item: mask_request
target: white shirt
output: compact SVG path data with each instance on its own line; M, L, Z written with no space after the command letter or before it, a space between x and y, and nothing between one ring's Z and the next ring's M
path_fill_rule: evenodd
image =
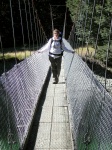
M73 53L75 51L69 50L65 47L65 46L62 39L61 45L60 42L61 37L57 38L59 39L54 39L54 37L52 38L50 38L47 44L40 50L42 52L50 50L48 51L53 54L49 54L50 56L56 58L61 57L59 56L54 55L57 54L61 54L63 50L64 51L69 52L69 53Z

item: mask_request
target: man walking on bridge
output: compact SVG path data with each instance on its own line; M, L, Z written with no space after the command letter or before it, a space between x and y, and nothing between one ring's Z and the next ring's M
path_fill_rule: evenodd
M65 46L63 42L62 37L58 36L60 35L60 31L57 29L56 28L53 32L53 37L49 39L48 43L40 50L37 52L41 53L45 51L49 50L49 59L51 63L51 67L53 75L53 84L57 84L59 80L59 77L61 68L61 64L62 60L63 52L64 51L71 53L74 53L74 51L70 50L68 50Z

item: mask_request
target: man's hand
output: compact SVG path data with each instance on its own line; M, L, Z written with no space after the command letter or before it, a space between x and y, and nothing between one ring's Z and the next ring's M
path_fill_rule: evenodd
M38 53L42 53L42 51L40 50L38 50Z

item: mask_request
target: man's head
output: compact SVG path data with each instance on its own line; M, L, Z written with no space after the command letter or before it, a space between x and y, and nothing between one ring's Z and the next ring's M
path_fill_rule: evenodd
M56 28L53 32L53 37L57 39L59 37L60 31L57 29Z

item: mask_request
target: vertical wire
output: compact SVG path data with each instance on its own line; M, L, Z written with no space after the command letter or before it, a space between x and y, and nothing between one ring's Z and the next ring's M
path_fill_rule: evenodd
M111 40L112 26L112 17L111 19L110 27L109 36L108 47L106 53L106 63L105 76L105 90L106 88L106 84L107 78L107 74L108 60L109 52L110 48Z
M5 59L3 47L2 42L2 38L0 34L0 38L1 48L3 56L3 65L4 67L3 72L6 72L6 68Z
M93 18L95 7L95 0L94 1L94 2L93 6L91 19L90 23L89 34L87 38L87 42L86 43L87 47L87 51L85 52L88 52L89 55L88 49L89 51L88 46L89 42L88 42L90 38L92 28ZM88 120L87 129L87 133L85 134L85 138L87 134L89 137L92 136L90 132L90 125L89 126L90 122ZM90 100L88 103L89 108L88 106L88 117L89 115L91 112ZM90 79L91 90L93 93L92 88L92 86L91 81ZM94 129L94 125L95 125L94 123L93 126L91 128ZM88 143L90 141L87 140L86 142ZM87 145L86 143L86 147L87 149ZM91 97L92 99L92 96ZM90 134L89 135L89 133L90 133Z
M34 35L33 31L32 22L31 10L31 6L29 0L28 1L29 12L30 20L30 24L31 30L31 34L33 45L33 51L34 49ZM30 51L30 56L31 54L31 49Z
M101 26L101 21L103 12L104 4L104 0L102 2L102 6L101 4L102 8L100 14L100 18L98 30L97 35L95 46L95 52L93 57L92 68L92 73L91 84L91 86L93 81L93 77L94 71L93 73L94 61L97 50L98 40ZM99 119L103 108L103 101L105 101L105 89L103 89L103 93L101 94L103 94L102 99L100 106L100 108L98 112L98 113ZM98 144L98 149L100 149L100 147L101 139ZM98 119L95 125L96 126L97 122L98 123ZM101 131L100 130L100 132L101 132ZM94 128L95 128L95 127L94 127Z
M104 0L103 0L102 5L101 13L100 14L100 18L98 30L97 35L95 46L95 52L93 57L92 68L92 77L91 82L94 82L93 81L93 76L94 72L93 74L94 68L94 60L96 55L98 42L99 35L100 31L101 23L102 16L104 4ZM91 84L92 84L93 83L91 83Z
M76 37L75 28L75 22L73 26L73 32L72 30L73 36L73 51L75 48L75 41Z
M41 41L41 32L40 27L41 25L39 17L37 13L37 12L36 10L36 15L38 22L38 27L39 39L39 46L40 48L42 44Z
M73 40L74 42L73 42L73 47L75 45L75 49L77 49L78 46L78 38L76 34L76 25L78 21L77 21L78 15L79 15L79 9L77 9L76 19L74 20L74 23L71 31L71 37L73 32L73 38L75 37L75 42L74 39ZM81 2L80 2L80 8L82 10L82 7L81 7L82 5L81 4L82 4L82 0L81 0ZM75 35L75 36L74 35ZM75 44L74 44L75 43Z
M78 43L77 45L78 41L77 29L75 32L75 44L76 42L75 47L77 53ZM77 8L76 20L74 21L75 23L75 29L77 24L78 20L77 22L78 18L77 20L79 14L79 10ZM74 31L73 29L72 33Z
M41 24L41 29L40 27L41 31L41 38L42 42L41 42L43 46L44 40L43 28Z
M104 9L102 8L100 18L99 25L98 29L96 42L95 45L95 51L93 56L92 67L92 73L94 71L93 67L94 69L94 61L97 50L97 43L100 30L101 23L102 13L103 10ZM93 79L93 73L92 76L91 83ZM102 6L103 7L104 3L104 0ZM95 6L95 1L94 4ZM101 62L100 63L101 65Z
M87 38L86 47L87 45L87 51L89 54L88 44L90 43L88 42L90 38L92 28L93 20L94 11L95 11L96 0L94 0L94 2L93 6L91 19L90 23L89 34ZM91 82L91 84L92 84L92 83ZM92 87L92 86L91 85L91 87Z
M36 11L37 25L38 33L39 41L38 39L39 43L38 41L39 45L40 43L39 47L43 44L42 40L43 42L42 37L43 39L42 35L42 33L45 39L45 43L47 40L47 38L44 30L41 24L40 20L38 16L37 9Z
M82 9L82 0L81 0L80 7L81 8L77 11L77 15L76 26L78 22L78 26L80 24L79 21L78 16L80 16ZM75 39L76 43L76 50L78 47L78 55L79 53L79 43L78 45L79 40L79 38L78 40L79 35L75 33L75 37L76 41ZM76 27L76 29L77 29L77 28ZM78 28L78 30L79 30L79 29ZM77 33L77 30L76 31Z
M65 16L63 29L63 38L65 38L65 29L66 25L67 13L67 8L66 6Z
M85 5L82 4L81 10L82 10L80 14L80 21L81 19L80 23L81 27L80 25L81 29L81 34L82 42L84 40L83 35L84 37L83 32L83 22L82 18L84 18L84 15L85 11L83 10L83 6ZM81 58L83 54L83 49L82 45L83 45L81 41L81 48L82 46L81 54ZM83 1L81 2L83 3Z
M88 137L91 135L90 130L90 121L87 121L86 127L85 131L86 130L84 137L84 141L86 145L85 148L85 150L88 148L88 144L89 142ZM87 7L85 20L84 25L84 30L81 31L83 31L82 44L82 50L83 52L83 49L84 43L83 43L85 39L84 40L85 36L86 29L87 23L88 15L89 1L90 0L86 1L86 5ZM87 117L89 117L90 111L90 107L91 109L90 104L90 100L88 101L87 110ZM86 57L86 61L87 61L87 55ZM80 53L82 54L82 52ZM86 62L86 63L87 63L88 62Z
M7 116L8 122L7 127L8 125L8 140L9 140L12 134L11 133L11 128L9 114L9 102L8 101L7 92L5 92L6 96L5 96L7 108L7 114L8 112ZM16 53L15 40L15 36L14 27L13 16L12 9L12 5L11 0L10 0L10 4L11 18L12 27L13 35L14 46L15 54L15 61L17 65ZM6 71L5 74L5 84L7 84L6 77ZM12 141L8 141L11 142L11 147L10 147L12 150ZM3 58L4 56L4 51L3 53ZM1 41L1 46L2 46L2 42ZM1 40L1 37L0 39ZM2 49L3 51L3 48Z
M41 35L41 42L42 46L44 43L44 39L43 41L44 35L46 40L47 40L45 33L45 32L41 23L40 18L39 20L40 27Z
M111 41L112 25L112 19L111 17L110 25L109 36L108 43L108 47L106 53L106 62L105 75L105 88L103 92L103 96L101 104L100 108L101 107L99 114L101 114L103 110L104 102L106 99L106 79L107 71L108 59L110 47ZM101 141L100 139L99 144L99 148L100 150ZM99 131L102 132L102 130ZM99 123L101 124L101 122ZM101 119L102 119L102 118L101 117ZM100 126L101 126L102 125L100 125Z
M74 35L76 35L74 32L75 24L73 24L72 29L71 40L72 38L72 47L74 50L74 42L75 44L74 39Z
M10 1L10 5L11 17L12 26L13 38L14 45L15 55L15 62L17 65L17 61L16 52L17 52L16 48L15 35L14 24L13 15L12 8L12 4L11 0Z
M47 39L48 40L44 30L42 26L43 37L43 41L44 39L43 43L44 45L46 41L47 43Z
M37 24L36 22L37 27L37 31L38 43L38 50L40 47L40 36L39 25L39 21L37 11L36 9L36 16Z
M82 43L82 51L83 53L84 40L85 36L85 32L87 23L88 13L88 7L86 10L86 14L85 19L83 32ZM87 7L87 2L86 4L87 0L85 0L85 2ZM88 4L89 4L89 0L88 0Z
M32 5L33 11L34 21L35 31L36 37L37 47L38 49L38 47L37 34L36 21L35 12L35 8L33 0L32 1Z
M70 63L70 66L69 66L67 74L65 80L67 80L70 70L70 69L72 65L72 63L74 59L75 53L74 53L72 57L72 59ZM74 21L71 32L70 31L69 42L72 42L71 41L73 29L75 25L75 21ZM78 10L77 13L76 15L78 15ZM76 39L76 35L75 33L75 37ZM74 18L74 20L75 20L75 19ZM73 40L73 39L72 38L72 40ZM71 44L72 43L70 43L70 44Z
M51 17L52 27L52 31L53 33L54 27L53 16L51 4L50 6L50 11Z
M76 37L76 47L78 55L79 55L79 43L78 45L79 39L79 35L77 33L75 39ZM77 29L78 31L80 30L78 29Z
M78 25L80 27L81 21L80 21L80 17L82 12L82 1L81 1L81 6L80 6L80 9L78 10L78 12L77 12L77 17L78 18L76 22L78 22ZM75 36L75 39L76 39L76 49L78 49L78 54L79 54L79 44L80 42L79 42L80 34L78 34ZM79 33L79 29L76 30L77 31L78 30ZM79 17L78 16L79 16ZM78 43L79 42L79 43Z
M30 35L29 31L28 18L27 9L26 5L26 1L24 0L22 1L24 1L25 9L25 15L27 26L28 36L29 48L30 51L31 40L30 42Z
M25 59L26 58L26 54L25 45L25 39L23 26L23 20L22 16L21 5L20 0L18 0L19 5L19 9L21 22L22 35L23 43L25 55Z
M40 46L42 46L42 36L41 32L42 34L41 29L41 23L39 18L38 22L39 20L39 27L40 39Z
M39 47L39 33L38 24L37 11L36 9L35 11L36 17L35 15L36 19L35 21L36 21L37 34L37 50Z
M90 23L89 36L87 37L87 41L86 46L87 44L87 50L89 54L88 47L89 42L88 42L90 38L92 28L93 18L94 12L95 10L96 0L94 0L93 8L92 13L92 15Z
M70 70L70 69L72 65L73 60L75 55L75 54L74 52L72 59L70 63L70 66L69 66L67 74L65 79L66 81L69 74ZM70 33L69 39L70 41L71 42L72 34L74 26L74 25L73 23L72 29ZM77 10L77 14L78 16L78 12ZM75 37L76 39L76 35L75 33ZM72 43L70 43L70 44L71 44Z
M73 22L73 25L72 25L70 33L69 38L70 45L72 45L72 41L71 43L72 39L71 41L72 35L72 29L74 24Z
M45 31L42 33L44 33L45 41L45 43L48 41Z

